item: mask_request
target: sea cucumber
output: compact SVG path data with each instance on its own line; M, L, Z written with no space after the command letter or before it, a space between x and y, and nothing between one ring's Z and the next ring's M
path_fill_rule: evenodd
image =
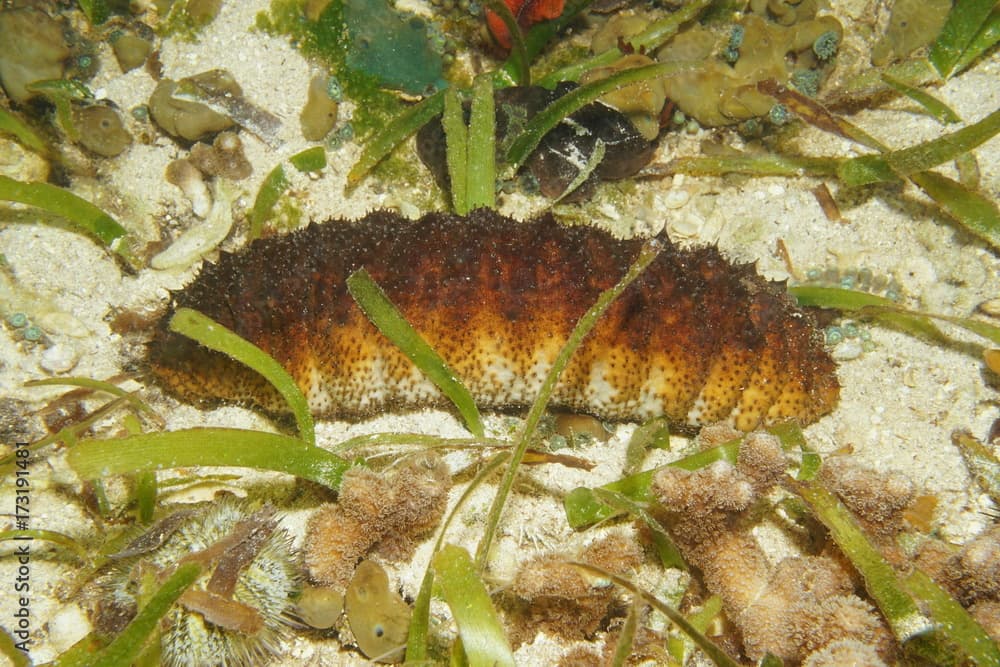
M595 228L559 226L549 214L523 224L484 208L464 217L434 212L414 221L381 210L356 221L327 221L290 234L255 241L240 253L224 254L179 293L156 327L147 355L150 372L183 400L237 400L278 414L286 409L277 392L254 372L167 329L168 320L179 306L197 309L269 352L292 374L317 415L350 418L444 404L440 392L366 319L345 288L345 277L363 265L410 322L446 360L483 409L506 409L530 404L571 329L600 293L620 279L641 248L643 240L620 241ZM808 424L833 409L840 391L834 364L810 315L796 308L781 284L764 281L749 264L732 264L712 245L689 250L676 248L663 236L664 250L639 279L612 305L573 357L554 393L552 405L610 420L639 421L662 415L683 429L725 420L742 430L793 418Z

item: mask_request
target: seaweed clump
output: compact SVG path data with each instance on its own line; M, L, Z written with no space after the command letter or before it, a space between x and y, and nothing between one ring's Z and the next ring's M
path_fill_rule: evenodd
M695 472L669 467L657 473L652 488L661 505L662 518L687 562L699 569L707 589L721 596L725 612L741 633L745 655L758 661L769 653L784 660L798 662L842 639L849 638L877 648L882 659L891 659L894 641L889 629L870 603L855 595L853 578L839 559L827 554L788 557L772 567L753 534L752 508L781 480L787 465L779 440L770 434L753 433L744 441L735 466L721 460Z
M757 90L757 82L773 79L782 84L790 84L811 95L816 93L836 53L843 34L841 23L832 16L815 17L815 4L803 2L798 6L771 2L758 12L750 13L723 32L699 25L681 32L655 53L656 61L690 64L690 68L659 79L660 90L642 91L635 85L629 87L631 94L602 98L605 102L639 118L639 128L659 120L659 108L637 109L633 106L652 93L665 95L682 112L706 127L729 125L755 118L767 118L775 104L774 99ZM594 36L590 50L597 53L639 34L648 24L643 14L621 14L612 18ZM637 66L635 53L624 57L603 70L614 71ZM782 11L779 17L771 11L773 5Z
M939 34L952 7L952 0L896 0L892 5L892 10L885 33L873 47L871 59L873 65L879 66L904 58L918 49L928 46Z
M593 639L599 630L606 629L613 618L623 616L626 607L617 590L606 581L584 573L563 556L549 553L536 556L523 565L515 577L508 597L511 625L510 636L515 643L530 642L540 630L569 639ZM642 549L636 540L614 533L587 546L575 560L621 575L629 573L640 565L643 558Z
M402 560L412 555L418 541L434 530L443 515L451 482L447 466L437 456L427 456L408 461L395 471L385 474L358 467L350 469L344 476L337 503L325 505L315 512L308 524L304 548L305 564L311 581L332 587L345 587L353 575L357 562L372 550L392 561Z
M257 14L256 28L270 33L288 35L305 55L320 59L341 83L344 95L358 106L351 123L360 136L383 127L403 107L398 93L414 96L428 93L446 85L444 74L444 40L436 26L419 17L396 9L384 0L349 0L345 2L308 2L303 9L302 3L288 0L272 0L269 11Z

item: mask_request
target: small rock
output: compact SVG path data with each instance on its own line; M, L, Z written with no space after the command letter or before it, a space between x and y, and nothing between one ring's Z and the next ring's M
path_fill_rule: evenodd
M832 357L838 361L846 361L856 359L862 355L864 351L860 340L845 340L834 348L832 352Z
M79 356L75 348L69 345L58 343L44 350L41 356L40 365L45 371L54 374L58 374L67 372L76 366Z
M72 604L60 609L48 623L48 638L56 650L61 653L67 650L83 638L91 631L92 627L87 615L79 606Z
M686 205L690 199L690 194L687 190L681 189L673 189L668 192L664 198L664 205L670 209L677 209Z

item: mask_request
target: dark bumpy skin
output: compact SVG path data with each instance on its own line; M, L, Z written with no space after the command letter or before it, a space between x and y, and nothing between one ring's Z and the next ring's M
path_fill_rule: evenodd
M345 289L345 277L363 265L407 318L452 367L484 409L529 405L578 318L624 273L641 248L642 240L619 241L596 229L560 227L550 216L522 224L485 209L464 217L434 213L412 222L390 212L375 212L356 222L330 221L285 236L256 241L239 254L225 254L179 293L159 324L148 352L149 367L164 385L187 400L222 399L252 403L275 413L286 409L274 390L253 372L166 329L176 307L197 309L269 352L293 375L318 415L357 418L383 411L443 404L439 392L369 322ZM681 251L664 239L665 249L641 277L608 310L574 356L556 390L552 404L612 420L642 420L663 414L678 426L695 427L726 419L743 431L792 417L807 424L833 409L839 390L835 367L811 318L794 306L780 284L767 283L748 265L732 265L713 246Z

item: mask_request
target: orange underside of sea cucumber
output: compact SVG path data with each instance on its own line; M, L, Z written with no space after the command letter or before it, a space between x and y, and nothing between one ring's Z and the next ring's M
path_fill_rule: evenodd
M166 329L176 307L194 307L267 351L291 373L319 416L351 418L445 404L440 392L365 317L346 290L345 278L364 266L408 320L445 359L484 409L506 409L530 404L576 322L604 290L615 284L640 251L642 240L620 241L594 228L559 226L549 215L523 224L486 209L462 217L435 212L413 222L390 212L373 212L357 222L332 221L283 236L257 240L237 254L225 254L175 297L149 345L148 368L167 388L188 401L222 400L249 403L275 413L286 410L278 394L255 372ZM835 366L811 317L795 307L782 285L765 281L748 265L732 264L713 247L679 250L664 238L665 250L603 316L572 359L555 391L552 405L612 420L643 420L664 414L675 426L695 427L726 420L743 431L790 418L809 423L832 410L839 392Z

